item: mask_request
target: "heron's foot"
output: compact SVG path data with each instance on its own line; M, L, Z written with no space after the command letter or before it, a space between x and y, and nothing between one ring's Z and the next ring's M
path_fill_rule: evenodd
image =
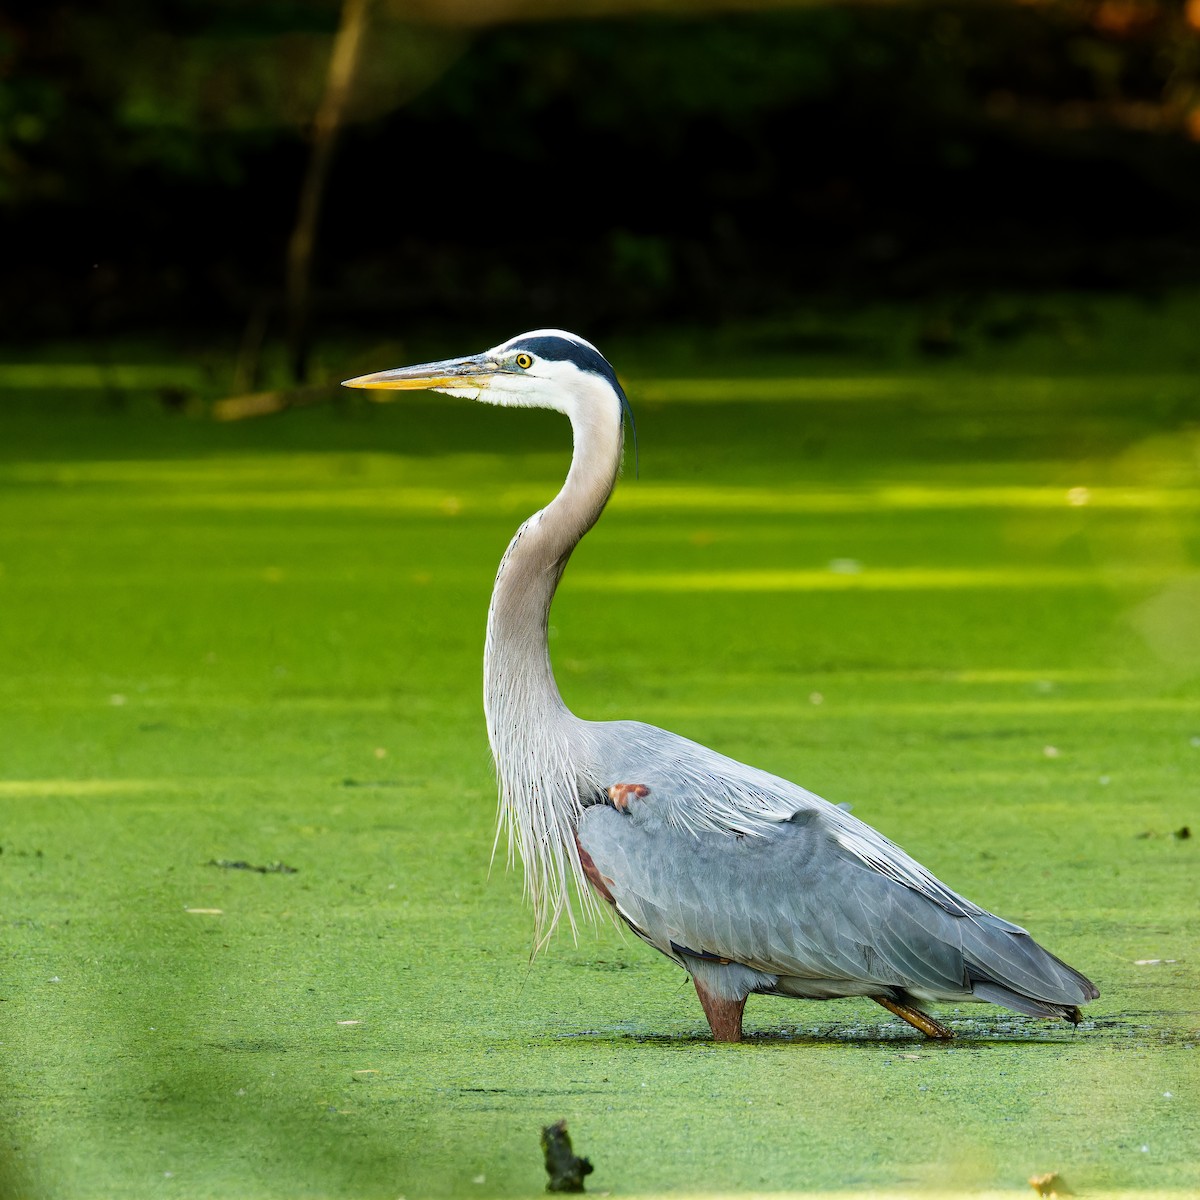
M723 998L710 991L698 980L693 977L693 983L711 1029L714 1041L723 1042L738 1042L742 1040L742 1023L746 997L736 1000Z
M953 1031L914 1006L903 1004L881 996L872 996L871 999L919 1030L929 1039L952 1039L956 1036Z
M608 797L613 806L620 811L627 812L630 799L641 799L651 794L650 790L646 785L638 783L618 783L608 787Z

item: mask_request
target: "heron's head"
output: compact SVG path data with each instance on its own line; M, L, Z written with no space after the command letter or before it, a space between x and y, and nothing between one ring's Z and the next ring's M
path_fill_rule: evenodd
M629 411L627 399L611 366L593 345L576 335L561 330L545 329L524 333L480 354L378 372L344 381L344 386L369 389L404 390L431 390L503 406L548 408L574 417L583 415L587 410L615 402L620 413Z

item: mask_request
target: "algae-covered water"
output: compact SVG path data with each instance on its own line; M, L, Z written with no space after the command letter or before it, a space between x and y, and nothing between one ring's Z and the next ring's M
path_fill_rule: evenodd
M494 793L478 698L482 624L495 564L517 522L552 495L566 466L569 433L560 419L423 395L380 408L354 400L227 427L168 412L131 384L123 403L0 363L0 1107L2 1197L535 1196L543 1191L539 1127L562 1118L595 1168L588 1190L616 1195L1023 1195L1030 1175L1056 1171L1081 1196L1197 1193L1198 855L1200 750L1200 407L1193 362L1100 371L1087 358L1032 371L1017 358L893 367L713 358L662 373L649 346L618 362L639 417L640 480L629 470L607 515L576 554L553 616L553 650L564 696L581 715L653 720L849 804L960 891L1029 929L1102 988L1078 1030L980 1006L941 1011L959 1039L933 1045L871 1003L750 999L745 1045L713 1045L689 983L670 963L613 927L562 934L534 961L519 875L491 870ZM345 374L404 361L348 362Z

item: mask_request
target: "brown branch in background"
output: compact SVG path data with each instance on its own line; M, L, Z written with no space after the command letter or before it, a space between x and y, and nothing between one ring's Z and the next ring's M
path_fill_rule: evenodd
M327 402L338 395L336 385L317 384L243 394L217 400L211 406L210 413L213 419L224 422L241 420L272 415L294 408L303 407Z
M343 0L339 25L330 59L325 89L314 120L311 154L301 190L296 221L288 246L286 290L288 355L292 378L299 383L306 381L308 367L312 270L321 206L330 171L337 139L352 91L367 23L370 0Z

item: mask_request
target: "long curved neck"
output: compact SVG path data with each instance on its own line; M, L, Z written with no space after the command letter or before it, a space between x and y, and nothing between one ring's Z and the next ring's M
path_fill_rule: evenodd
M490 604L485 649L485 708L493 751L499 761L513 739L568 711L558 691L549 655L548 628L550 607L559 581L574 548L599 517L611 493L619 469L622 447L621 411L614 405L612 410L572 416L574 447L571 466L563 487L547 507L532 516L518 530L501 561Z
M553 597L572 550L600 516L615 483L622 450L621 410L617 398L570 412L575 445L572 462L564 487L550 504L525 522L512 540L500 564L489 611L484 660L484 709L500 790L500 826L497 837L507 828L509 862L518 852L525 867L525 890L535 909L537 946L543 943L565 911L574 927L568 882L574 876L585 911L593 908L573 835L582 810L581 791L588 788L579 752L584 725L565 706L555 682L548 647L548 620Z

